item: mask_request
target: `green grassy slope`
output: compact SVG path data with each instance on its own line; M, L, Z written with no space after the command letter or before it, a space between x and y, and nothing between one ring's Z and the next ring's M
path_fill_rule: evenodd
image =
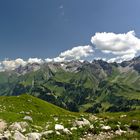
M36 97L40 98L44 100L71 111L91 112L95 113L105 111L126 111L140 108L140 74L135 69L126 67L122 67L117 64L110 64L106 62L99 60L92 63L83 63L78 67L76 72L68 70L69 69L64 70L60 64L51 64L51 68L48 64L41 65L39 69L35 71L31 69L28 72L24 71L29 69L20 67L24 70L19 75L16 71L6 72L0 72L0 95L19 95L23 93L27 93Z
M99 139L101 135L106 134L108 137L110 134L114 134L113 135L111 139L116 139L139 138L140 126L140 110L128 112L110 113L91 114L85 113L75 113L67 111L59 107L27 94L23 94L19 96L1 96L0 99L0 119L5 120L9 127L12 123L17 122L27 122L29 126L23 134L25 135L30 132L32 132L30 133L36 132L41 134L42 132L51 130L53 133L47 136L47 139L52 140L56 139L57 140L65 140L69 139L72 140L76 140L80 138L85 137L85 138L89 137L94 139L95 137ZM70 135L65 133L62 131L60 131L61 134L57 135L55 128L55 124L60 124L67 128L71 131ZM83 119L82 118L86 119L86 122L88 119L89 124L84 126L79 126L81 127L76 126L76 130L72 130L70 129L74 126L74 122L77 120L82 121ZM121 130L125 131L125 135L121 134L121 136L117 135L116 132L118 129L118 125L120 126ZM112 130L103 130L101 125L110 126ZM30 121L22 119L26 116L30 116L33 120L34 121ZM43 139L43 134L41 140L43 140L46 138ZM123 115L125 117L120 117ZM48 126L47 128L46 130L46 126ZM11 132L12 134L13 136L13 132Z
M35 124L42 124L46 121L48 121L48 119L52 119L52 116L58 116L62 115L75 114L58 107L54 105L39 99L30 95L24 94L23 95L17 96L1 96L0 99L0 118L6 120L7 122L22 121L25 115L26 116L31 116Z

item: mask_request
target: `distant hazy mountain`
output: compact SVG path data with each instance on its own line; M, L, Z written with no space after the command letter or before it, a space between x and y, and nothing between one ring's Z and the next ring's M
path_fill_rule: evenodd
M8 71L0 72L0 95L19 95L25 93L27 93L40 98L47 101L64 108L68 109L72 111L79 111L94 112L109 111L113 112L120 111L126 111L138 109L140 108L140 56L131 60L120 63L108 63L104 61L100 60L95 60L90 63L87 61L82 62L78 61L65 62L57 63L49 62L51 63L36 64L38 63L29 64L25 66L21 66L14 70Z

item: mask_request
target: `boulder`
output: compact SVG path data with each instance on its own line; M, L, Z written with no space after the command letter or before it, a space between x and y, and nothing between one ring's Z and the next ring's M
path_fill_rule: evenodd
M60 135L62 134L58 131L56 131L57 136L58 135Z
M60 124L55 124L55 130L64 130L64 126Z
M19 122L19 123L23 129L29 127L28 123L26 122Z
M28 123L26 122L17 122L13 123L13 124L9 126L9 129L13 131L17 130L21 132L25 132L27 127L29 127Z
M89 118L90 121L93 121L98 119L96 116L92 115L90 115Z
M0 119L0 132L2 132L7 128L7 124L4 120Z
M118 130L116 130L115 133L116 135L120 135L121 137L121 135L126 133L127 132L120 129Z
M13 139L16 140L26 140L26 137L18 131L16 131L13 136Z
M73 127L69 130L74 131L72 130L77 130L77 127Z
M5 136L0 136L0 140L10 140Z
M12 136L10 131L8 130L4 132L4 136L8 138L10 138Z
M49 130L41 133L43 137L47 138L48 136L49 135L55 132L53 130Z
M90 129L93 129L94 128L93 123L91 126L90 124Z
M120 118L124 118L128 116L124 114L125 115L120 115Z
M20 124L21 123L15 122L9 126L9 129L13 131L17 130L21 132L22 130L22 128Z
M83 126L90 125L90 123L87 119L83 118L81 119L83 120L77 120L74 122L74 126L81 126L82 127Z
M28 140L40 140L41 138L41 134L40 133L32 132L34 133L29 133L25 135L28 137Z
M41 126L33 125L32 126L37 130L42 130L43 128Z
M47 131L50 125L47 124L45 127L45 128Z
M57 121L58 121L58 117L54 117L54 120Z
M104 125L100 128L103 130L111 130L111 127L109 126L104 126Z
M29 121L33 122L33 121L32 117L28 116L26 116L22 119L25 120Z
M72 134L68 128L64 128L63 131L65 134Z

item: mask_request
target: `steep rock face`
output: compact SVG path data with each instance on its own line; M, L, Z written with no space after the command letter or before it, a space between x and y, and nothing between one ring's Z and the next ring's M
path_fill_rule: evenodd
M128 110L139 108L140 90L140 59L139 57L131 60L132 61L123 62L119 64L115 63L108 63L102 60L95 60L91 63L87 61L82 62L78 61L62 62L52 63L54 62L39 64L34 63L32 64L28 64L25 66L21 66L14 70L10 71L0 72L0 95L19 95L23 93L27 93L35 96L64 108L74 111L101 112L99 111L110 111L119 110L116 107L121 109L119 111L127 109ZM123 102L120 106L118 102Z
M125 61L121 63L121 66L125 67L128 66L132 67L137 71L140 73L140 56L138 57L137 57L129 61Z
M15 69L15 72L18 74L22 74L23 75L30 72L36 71L40 69L40 64L36 63L32 63L34 64L28 64L25 66L19 66L19 67Z

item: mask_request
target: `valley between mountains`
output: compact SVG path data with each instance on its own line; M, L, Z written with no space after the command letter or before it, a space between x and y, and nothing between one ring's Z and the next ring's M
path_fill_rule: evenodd
M28 64L25 66L21 66L13 70L6 70L0 73L0 96L16 96L25 93L29 94L54 104L65 109L76 112L88 112L92 113L107 112L111 112L128 111L132 110L139 109L140 105L140 56L129 61L123 62L119 64L117 63L108 63L102 60L95 60L91 63L87 61L82 62L78 61L62 62L56 63L54 62L38 64L39 63Z
M3 140L7 139L22 140L38 140L51 139L90 140L95 139L99 140L110 139L139 139L140 135L140 92L140 57L137 57L129 61L125 61L121 63L109 63L102 60L94 60L91 62L85 61L53 62L39 64L37 63L28 64L25 66L20 66L13 70L0 71L0 139Z

